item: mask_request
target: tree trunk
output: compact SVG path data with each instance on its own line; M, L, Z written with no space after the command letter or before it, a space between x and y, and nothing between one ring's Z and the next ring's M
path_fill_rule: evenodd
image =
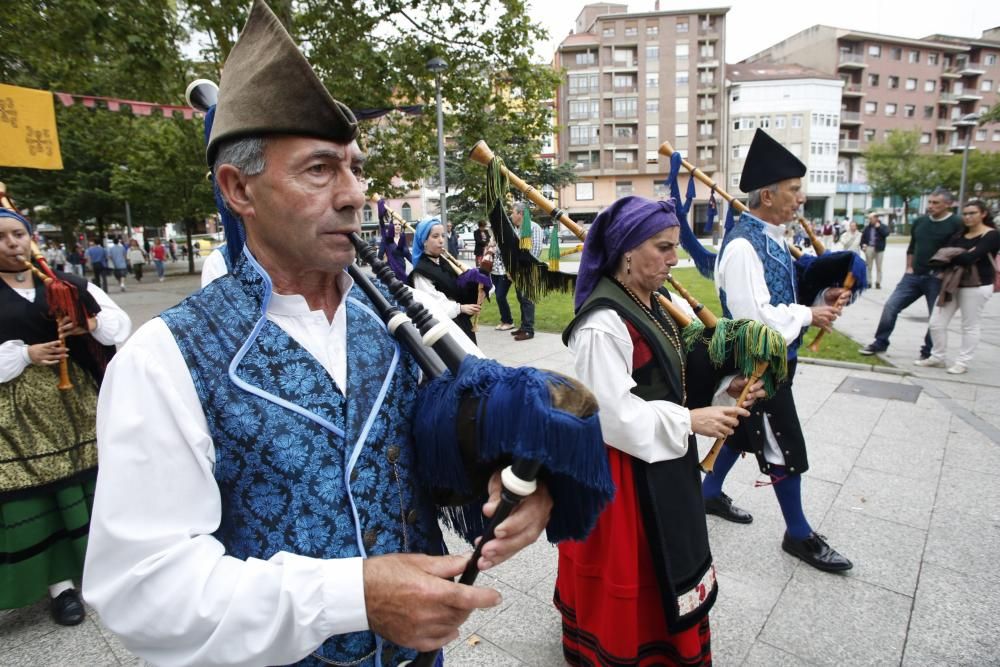
M194 222L187 218L185 221L186 236L188 263L188 270L189 274L195 274L195 268L194 253L192 239L192 233Z

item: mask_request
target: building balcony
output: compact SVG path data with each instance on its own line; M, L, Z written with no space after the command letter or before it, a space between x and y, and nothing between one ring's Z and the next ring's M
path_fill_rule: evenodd
M636 148L638 147L638 137L634 135L632 136L622 137L616 136L613 141L614 145L620 147L624 146L628 146Z
M700 147L711 146L717 146L719 139L717 135L699 135L696 139L696 146Z
M959 79L962 77L959 73L957 68L953 67L942 70L941 74L941 78L946 79Z
M706 120L706 121L719 119L719 112L714 110L704 110L706 111L699 110L696 116L696 120Z
M956 97L959 102L975 101L979 101L983 99L982 95L978 94L978 91L974 90L969 90L961 93L957 93Z
M957 129L953 124L954 121L949 119L939 119L935 128L938 132L951 132Z
M940 94L938 102L940 104L949 105L953 105L958 104L958 96L954 93L948 92L944 92Z
M866 94L862 91L861 83L849 83L851 84L846 84L842 90L842 97L861 97Z
M986 70L982 67L980 63L972 61L966 61L968 62L958 64L955 68L960 76L967 77L980 76L986 74Z
M861 153L861 144L860 140L854 139L841 139L839 143L839 152L841 153L854 154Z
M713 82L703 82L699 81L696 86L696 89L699 94L717 94L718 92L717 83Z
M638 91L638 85L633 85L631 86L617 86L613 87L611 91L606 91L605 95L612 94L610 95L621 94L636 94Z
M860 112L856 111L841 111L840 118L840 123L842 126L849 125L853 126L862 124L863 122Z
M698 33L699 39L710 40L717 40L721 38L721 34L715 26L706 27L700 27Z
M604 168L619 172L624 171L636 171L638 164L636 161L632 161L628 162L608 160L603 163Z
M838 69L845 70L860 70L868 67L863 54L851 53L841 53L839 58Z
M702 68L719 68L719 60L714 57L699 57L697 64L697 67Z

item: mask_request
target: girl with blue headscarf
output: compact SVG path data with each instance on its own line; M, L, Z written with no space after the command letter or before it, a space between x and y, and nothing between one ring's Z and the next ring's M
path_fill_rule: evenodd
M625 196L596 217L584 244L575 294L575 317L562 336L575 357L576 375L596 396L616 495L585 542L561 542L555 601L563 616L563 656L570 665L641 664L711 665L709 613L718 589L708 540L695 433L715 437L729 436L746 410L738 407L687 408L689 375L711 375L712 393L722 374L690 367L680 328L659 305L657 294L677 260L680 229L673 203ZM737 397L743 382L732 381L726 391Z
M422 220L417 226L414 235L412 252L414 267L407 280L412 287L433 296L437 300L440 307L475 344L476 339L472 323L472 317L480 312L478 301L478 283L459 280L460 275L455 271L450 263L441 259L447 243L444 227L438 217Z

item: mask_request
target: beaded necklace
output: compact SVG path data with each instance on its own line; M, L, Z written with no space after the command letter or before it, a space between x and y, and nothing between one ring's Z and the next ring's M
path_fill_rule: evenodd
M663 312L658 302L656 293L650 293L650 301L655 311L642 302L634 292L615 277L611 277L612 281L619 286L648 317L663 334L677 352L680 360L680 366L682 397L682 405L686 405L686 356L675 324L669 316ZM669 322L669 327L664 325L664 322Z

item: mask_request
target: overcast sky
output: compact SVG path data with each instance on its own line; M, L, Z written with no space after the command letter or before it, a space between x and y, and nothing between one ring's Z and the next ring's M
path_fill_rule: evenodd
M812 25L820 24L903 37L916 38L938 33L979 38L984 29L1000 26L1000 0L951 0L933 3L914 0L837 0L833 1L801 0L732 0L728 2L684 2L661 0L660 10L730 7L726 21L726 63L735 63ZM551 40L537 49L540 59L548 61L559 43L574 26L575 19L586 2L578 0L529 0L529 15L549 30ZM655 0L636 0L627 3L630 12L653 11Z

